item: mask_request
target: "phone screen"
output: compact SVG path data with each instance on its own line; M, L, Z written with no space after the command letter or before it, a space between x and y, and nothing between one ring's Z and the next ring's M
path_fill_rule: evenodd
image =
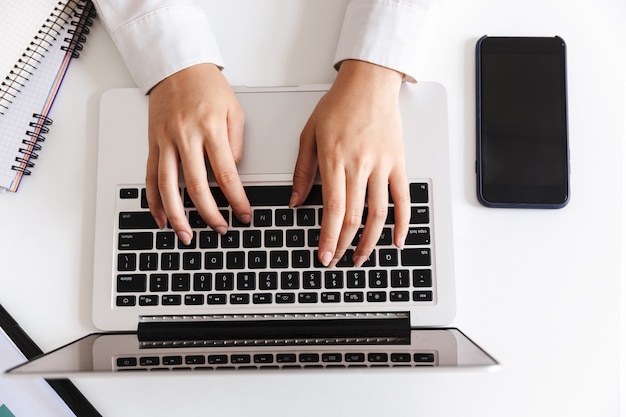
M481 203L490 207L522 207L559 208L567 204L569 193L569 163L567 129L565 42L560 38L482 37L477 44L477 157L478 197Z

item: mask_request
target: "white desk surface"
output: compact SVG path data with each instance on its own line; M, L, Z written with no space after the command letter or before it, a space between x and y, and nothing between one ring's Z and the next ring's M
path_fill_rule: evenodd
M443 82L448 91L454 211L458 309L455 324L502 362L502 369L496 373L479 371L368 374L348 372L330 375L293 372L277 376L204 375L199 377L87 378L74 381L104 415L207 415L514 416L617 416L620 409L620 322L621 262L625 70L626 4L621 0L574 2L567 0L439 0L439 18L426 37L431 49L424 56L419 79ZM32 176L25 179L18 194L0 194L0 301L45 350L50 350L91 331L91 271L95 199L95 179L99 97L107 88L135 86L100 21L94 26L80 58L72 63L52 113L54 123ZM561 35L568 44L569 121L571 154L571 203L558 211L496 210L480 207L474 195L474 43L482 35ZM233 85L265 85L332 82L331 62L346 0L282 0L213 2L207 3L228 66L225 73Z

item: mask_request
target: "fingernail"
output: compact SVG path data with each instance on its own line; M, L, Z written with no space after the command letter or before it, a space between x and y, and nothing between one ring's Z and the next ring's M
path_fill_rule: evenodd
M289 203L289 207L291 208L295 207L296 203L298 200L298 193L296 192L292 192Z
M227 231L227 228L223 226L217 226L219 227L215 227L214 229L217 233L221 235L225 235Z
M191 243L192 237L189 233L182 231L178 232L178 234L180 240L184 245L188 245Z
M242 214L239 220L243 223L245 224L249 224L251 221L251 215L249 214Z
M359 267L368 260L367 256L360 255L362 256L357 256L354 260L354 265L355 267Z
M335 267L340 260L339 258L335 258L329 263L328 267L331 268Z
M321 263L325 266L329 266L330 263L332 259L333 254L329 251L327 251L323 253L321 259Z
M402 250L403 248L404 250L405 239L406 241L406 235L402 235L404 236L401 236L397 239L396 244L397 248Z

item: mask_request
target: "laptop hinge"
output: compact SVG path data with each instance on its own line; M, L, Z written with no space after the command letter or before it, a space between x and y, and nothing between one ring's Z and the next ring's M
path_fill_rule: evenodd
M230 340L261 339L312 338L405 337L410 333L410 314L405 312L392 312L388 313L348 313L284 314L220 315L140 316L137 333L140 341L151 341L182 340L189 341L225 339Z

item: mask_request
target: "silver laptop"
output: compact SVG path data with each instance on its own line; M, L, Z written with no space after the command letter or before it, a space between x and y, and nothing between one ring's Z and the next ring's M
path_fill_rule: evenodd
M320 186L315 186L305 205L294 209L287 207L301 129L329 85L317 85L277 88L235 88L246 117L243 157L238 170L253 208L253 221L248 225L238 224L215 183L213 190L224 216L229 222L229 234L221 237L207 227L193 207L181 180L181 192L195 236L190 246L181 245L170 228L159 230L150 216L145 199L144 177L147 154L147 98L136 89L107 90L101 100L93 295L93 322L103 333L90 335L33 363L16 369L13 373L64 375L78 372L142 370L273 369L351 367L493 366L498 363L458 330L444 327L455 317L455 299L450 170L447 124L447 101L445 88L438 83L422 82L416 85L403 85L400 95L408 179L411 184L411 226L405 249L399 250L392 245L393 206L390 202L389 220L371 257L361 268L355 268L348 255L333 268L323 268L317 261L316 245L322 212Z

